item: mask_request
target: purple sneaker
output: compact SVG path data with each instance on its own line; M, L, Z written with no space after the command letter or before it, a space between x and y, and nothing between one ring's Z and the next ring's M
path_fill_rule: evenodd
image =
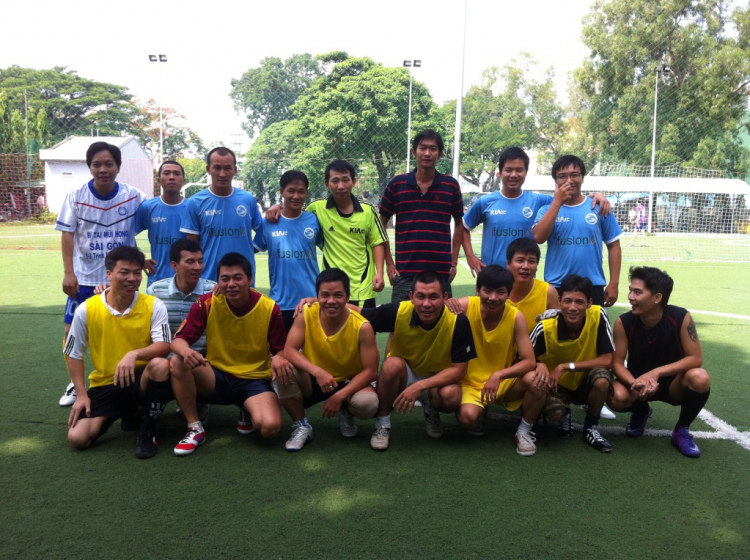
M700 450L693 440L692 436L687 427L679 427L672 432L671 442L685 457L696 458L700 457Z
M626 427L626 436L636 438L643 436L648 419L651 417L653 411L651 406L649 404L646 411L641 413L635 412L631 414L630 420Z

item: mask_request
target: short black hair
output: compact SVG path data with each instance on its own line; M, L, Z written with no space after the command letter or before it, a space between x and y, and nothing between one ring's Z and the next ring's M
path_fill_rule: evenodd
M352 181L356 180L357 175L355 169L353 165L347 161L342 159L336 159L330 163L326 166L324 174L324 178L325 182L328 182L330 177L330 171L336 171L342 173L348 172L350 174Z
M248 259L242 254L235 252L231 252L225 254L220 260L217 265L217 279L220 275L220 271L222 267L231 267L238 266L242 268L250 281L253 277L253 270L252 265Z
M118 261L121 261L138 264L142 270L145 265L145 256L137 247L131 246L118 246L108 252L105 258L105 269L108 271L113 271Z
M92 160L96 154L102 151L108 151L112 156L118 168L121 167L122 160L121 151L117 146L100 141L90 145L86 153L86 161L87 167L91 167Z
M424 140L428 139L435 140L438 146L441 157L444 152L444 143L442 138L440 134L436 131L432 129L425 129L419 133L415 136L412 142L412 149L416 151L420 143Z
M644 266L629 268L629 281L631 282L635 279L641 280L649 291L654 295L658 293L662 295L661 305L665 307L668 303L674 286L674 281L666 272L654 267Z
M498 168L501 173L506 163L511 160L521 159L524 163L524 168L528 171L530 159L526 152L522 149L518 147L510 147L503 151L500 155L498 163Z
M553 164L551 174L554 180L556 179L557 173L560 169L573 165L577 166L580 170L581 173L584 177L586 174L586 168L584 162L578 157L574 155L563 155L556 160Z
M477 291L484 287L491 290L496 290L504 286L510 294L514 284L514 278L511 272L499 265L493 264L487 266L481 270L477 276L476 285Z
M558 291L561 298L564 293L569 292L579 292L584 294L588 300L593 300L593 284L589 278L580 276L575 274L571 274L562 281Z
M183 166L178 161L174 160L168 160L163 162L160 166L158 170L157 176L160 176L162 172L164 166L168 164L175 165L179 166L181 170L183 177L185 176L185 171Z
M214 153L216 153L221 156L232 155L234 162L235 167L237 163L236 156L232 150L228 148L219 146L214 148L207 153L206 159L207 165L211 166L210 165L210 161L211 157Z
M412 291L414 291L417 283L430 284L436 282L440 283L441 290L443 293L447 292L447 285L446 278L442 275L433 270L425 270L416 275L414 278L412 286Z
M539 262L541 254L540 248L538 244L534 239L523 237L514 240L510 243L506 251L506 260L509 264L516 253L533 254Z
M302 182L305 186L306 189L309 189L309 180L307 176L304 172L297 170L289 170L282 175L280 179L280 190L282 190L289 184L295 182Z
M315 285L316 295L320 292L320 287L323 283L334 282L342 282L347 298L350 296L350 278L343 270L336 268L330 268L323 271L317 276Z
M202 253L202 249L200 245L197 241L190 239L185 238L176 240L171 246L169 251L170 261L178 263L181 262L181 253L184 251L191 253L200 252Z

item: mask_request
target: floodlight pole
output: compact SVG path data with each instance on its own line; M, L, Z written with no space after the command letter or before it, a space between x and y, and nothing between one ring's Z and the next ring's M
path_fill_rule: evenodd
M462 113L463 107L464 83L465 53L466 39L466 25L468 0L464 0L463 36L462 43L461 76L459 94L457 98L455 128L453 148L453 177L459 181L460 156L461 144Z
M164 130L163 119L162 100L160 99L158 100L159 107L160 136L159 143L159 164L163 163L163 150ZM162 54L158 55L149 55L149 60L152 62L167 62L167 55ZM160 98L163 92L160 92ZM162 81L160 78L160 86Z
M410 169L411 141L412 115L412 93L413 77L411 71L412 67L421 67L421 60L404 60L403 66L409 68L409 90L408 113L407 144L406 171L407 174Z
M650 177L653 179L655 175L655 157L656 141L657 121L658 99L658 83L662 75L670 72L671 68L665 64L661 64L654 69L655 75L655 86L652 143L651 158ZM651 234L652 228L653 202L653 183L652 181L649 196L649 204L647 230Z

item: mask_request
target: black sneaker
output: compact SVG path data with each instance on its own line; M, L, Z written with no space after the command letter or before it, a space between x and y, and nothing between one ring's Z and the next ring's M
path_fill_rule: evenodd
M608 453L612 451L612 446L606 439L602 437L598 431L596 426L595 426L584 431L583 440L596 450L604 453Z
M149 432L138 434L135 456L140 459L145 459L153 457L157 452L157 445L156 438Z
M564 438L569 438L573 437L573 417L569 408L561 418L558 423L558 427L557 429L558 435Z

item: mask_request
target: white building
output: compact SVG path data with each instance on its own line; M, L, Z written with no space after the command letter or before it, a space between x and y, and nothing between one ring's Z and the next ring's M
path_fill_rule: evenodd
M40 150L40 159L45 162L45 177L47 200L47 205L51 212L59 213L66 195L91 180L92 176L86 164L86 152L90 145L99 141L117 146L122 152L122 164L117 178L118 182L126 183L140 190L149 198L153 197L153 163L150 157L139 144L134 136L124 137L69 137L51 148Z

